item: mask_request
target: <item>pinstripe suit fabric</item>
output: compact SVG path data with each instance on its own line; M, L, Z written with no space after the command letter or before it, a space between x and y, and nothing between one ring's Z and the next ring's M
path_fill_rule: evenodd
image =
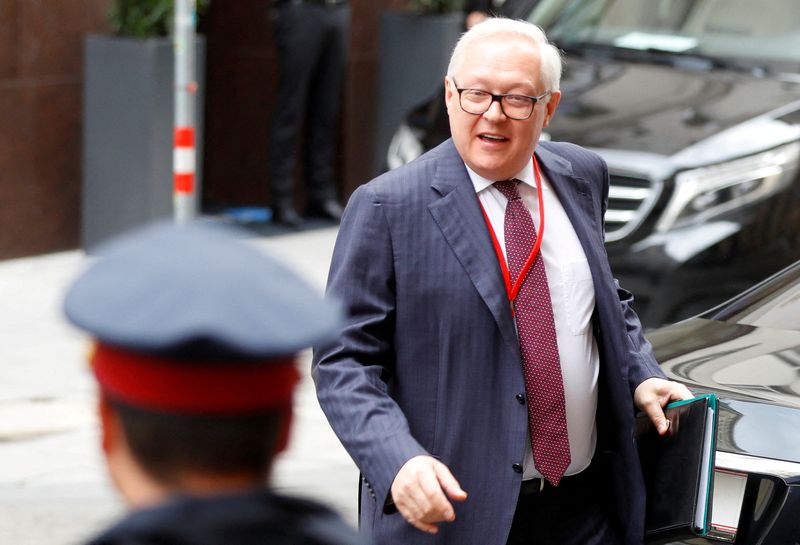
M499 266L469 177L451 139L408 165L385 174L356 190L348 204L335 248L328 283L328 294L345 302L350 318L337 342L314 350L313 374L319 401L333 428L363 474L360 526L372 534L375 544L504 544L515 512L521 477L511 466L522 461L527 433L527 410L514 396L525 391L520 363L519 346ZM640 543L643 523L643 486L632 438L633 414L632 389L647 377L662 376L630 305L631 295L619 287L611 275L603 243L602 219L609 191L606 166L595 154L569 144L542 142L537 147L537 157L574 226L590 264L596 293L594 323L601 359L597 460L614 476L603 501L617 502L628 544ZM384 504L396 473L410 457L429 453L444 461L470 496L464 504L455 504L457 521L441 525L437 536L426 535L406 523L400 515L384 513Z

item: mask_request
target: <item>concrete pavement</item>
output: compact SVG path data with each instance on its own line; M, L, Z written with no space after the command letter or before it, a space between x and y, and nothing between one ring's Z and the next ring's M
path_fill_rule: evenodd
M0 262L0 544L30 545L75 544L83 540L122 513L124 508L107 479L99 449L93 405L95 387L84 358L89 343L82 333L71 327L61 315L61 302L65 288L89 259L81 250ZM309 351L300 358L304 376L295 402L296 412L290 449L279 458L274 471L273 485L283 492L317 498L337 510L355 526L358 471L330 429L318 405L309 375ZM253 240L255 244L284 261L322 292L336 234L335 227Z

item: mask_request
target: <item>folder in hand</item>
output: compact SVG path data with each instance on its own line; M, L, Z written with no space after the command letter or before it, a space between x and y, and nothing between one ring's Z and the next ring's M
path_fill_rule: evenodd
M718 416L716 395L705 395L692 399L670 403L665 409L665 415L671 422L669 430L664 436L660 436L647 415L638 415L636 423L636 438L646 489L646 507L645 534L649 541L660 538L676 538L706 535L710 529L716 440Z

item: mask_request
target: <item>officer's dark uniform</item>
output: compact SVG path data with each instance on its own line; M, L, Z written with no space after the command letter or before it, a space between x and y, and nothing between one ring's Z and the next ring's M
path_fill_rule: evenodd
M341 318L339 306L324 300L287 269L242 239L244 233L224 226L200 223L185 228L163 223L124 236L99 249L100 258L73 283L64 301L67 318L96 338L91 364L103 398L120 406L146 411L148 415L216 419L264 414L287 414L291 411L292 392L299 377L293 355L314 343L330 339L338 330ZM332 512L314 502L277 496L255 475L251 486L196 496L181 485L166 485L170 498L155 506L136 511L91 541L91 545L251 545L276 544L346 545L363 543L359 535ZM262 443L261 431L249 436ZM274 453L267 449L266 466Z
M270 136L270 170L273 211L276 221L292 225L300 224L301 218L293 208L293 179L297 138L305 120L304 172L308 205L305 214L339 220L342 210L336 201L333 170L337 123L339 116L349 37L350 9L346 0L274 0L274 32L279 64L279 83Z
M344 524L338 516L318 504L303 500L277 496L265 490L245 495L209 499L183 498L164 506L133 513L121 522L94 539L87 545L323 545L349 545L358 542L352 529Z

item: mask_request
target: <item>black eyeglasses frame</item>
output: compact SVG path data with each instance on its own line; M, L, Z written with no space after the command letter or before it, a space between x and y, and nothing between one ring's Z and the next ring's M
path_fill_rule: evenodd
M504 115L510 119L515 120L525 120L530 118L534 110L537 103L552 92L549 90L538 96L530 96L517 93L499 94L494 94L482 89L472 88L459 88L454 78L450 78L459 96L459 105L464 112L473 115L484 115L491 107L492 103L498 102ZM478 113L469 111L465 109L461 101L463 91L475 91L489 95L491 100L484 111ZM503 99L507 97L519 97L529 99L531 103L530 111L526 117L512 117L504 110Z

